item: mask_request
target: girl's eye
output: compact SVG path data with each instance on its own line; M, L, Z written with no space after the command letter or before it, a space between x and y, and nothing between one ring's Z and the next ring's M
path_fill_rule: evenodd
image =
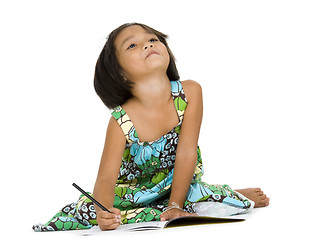
M132 44L127 48L128 50L133 48L137 46L136 44ZM148 41L153 42L155 42L159 40L157 38L153 38Z
M132 44L126 49L130 49L135 47L136 45L137 44Z

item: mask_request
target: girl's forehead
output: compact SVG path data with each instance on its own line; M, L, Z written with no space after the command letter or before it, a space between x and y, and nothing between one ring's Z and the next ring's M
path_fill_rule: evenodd
M144 28L138 25L132 25L134 26L129 26L123 29L119 34L119 35L123 34L138 33L147 32Z

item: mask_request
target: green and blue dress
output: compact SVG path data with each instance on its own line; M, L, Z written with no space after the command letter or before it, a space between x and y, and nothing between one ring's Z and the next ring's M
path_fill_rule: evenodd
M126 144L115 190L114 207L121 210L121 220L124 224L151 221L160 221L160 215L167 206L170 195L174 169L176 161L176 151L182 123L184 118L187 102L182 85L180 81L171 81L171 92L175 107L177 111L179 119L179 123L170 131L156 140L151 142L141 142L134 126L128 115L121 106L116 107L111 115L116 119L126 138ZM254 206L254 202L248 199L239 193L233 190L227 185L214 185L205 183L201 179L203 172L203 168L200 148L197 146L197 160L194 175L188 191L186 200L184 204L184 210L191 213L197 213L200 215L206 215L222 217L246 212ZM36 231L48 231L82 229L88 229L97 224L96 219L96 214L93 203L82 194L77 201L65 206L49 221L45 224L37 224L32 227Z

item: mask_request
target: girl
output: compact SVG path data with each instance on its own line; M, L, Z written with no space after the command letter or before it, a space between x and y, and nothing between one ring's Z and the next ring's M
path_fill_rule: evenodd
M110 34L96 64L94 84L96 92L107 107L113 110L108 126L105 143L98 174L93 193L94 197L113 213L105 212L83 196L77 202L66 206L45 225L40 224L33 227L35 231L78 229L90 228L97 223L102 230L116 229L121 223L166 220L182 216L199 214L220 217L246 212L254 207L261 207L269 205L269 199L258 187L233 191L228 185L212 185L202 182L203 169L198 140L203 111L201 86L193 80L180 81L173 55L166 42L166 35L142 24L134 23L122 25Z

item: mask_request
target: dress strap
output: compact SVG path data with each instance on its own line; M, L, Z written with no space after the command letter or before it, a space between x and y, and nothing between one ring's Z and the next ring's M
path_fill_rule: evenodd
M180 81L179 80L177 81L171 81L171 87L172 95L177 112L179 117L181 123L183 121L184 113L187 106L187 100L185 96L184 90Z
M123 132L128 143L132 143L133 138L137 138L137 134L135 130L134 126L128 115L120 105L118 106L117 106L111 114L116 120L120 126Z

